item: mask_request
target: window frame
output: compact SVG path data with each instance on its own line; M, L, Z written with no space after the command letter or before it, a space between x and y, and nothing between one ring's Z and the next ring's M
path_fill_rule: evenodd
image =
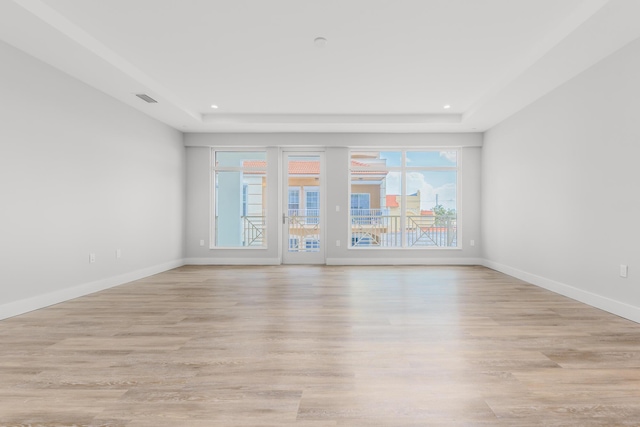
M268 238L262 246L220 246L216 245L216 198L217 200L216 175L217 172L233 172L256 171L263 172L266 180L266 184L264 188L264 193L268 195L268 189L270 185L270 178L268 174L268 153L267 148L261 147L240 147L236 148L224 147L226 148L211 147L210 151L209 168L210 173L209 188L210 201L209 206L210 210L209 215L209 244L208 246L210 250L268 250L269 239ZM224 166L215 166L216 154L221 152L231 152L240 153L244 152L251 153L255 152L264 153L265 159L265 167L258 167ZM268 226L268 196L264 200L264 204L263 208L264 214L264 227L263 232L266 237Z
M438 250L462 250L462 225L460 208L461 204L461 185L460 178L462 167L462 147L351 147L348 152L348 174L349 178L348 191L348 236L346 240L348 244L347 250L425 250L429 251ZM353 246L352 208L351 204L352 186L352 172L357 171L368 171L370 167L360 166L353 166L351 160L354 152L400 152L401 156L400 166L374 166L387 172L399 172L401 179L401 206L407 206L407 173L412 171L419 172L426 172L451 171L455 172L456 192L456 246L408 246L406 228L406 208L401 210L400 214L401 246L381 246L373 245ZM456 166L407 166L407 152L442 152L445 151L456 151Z

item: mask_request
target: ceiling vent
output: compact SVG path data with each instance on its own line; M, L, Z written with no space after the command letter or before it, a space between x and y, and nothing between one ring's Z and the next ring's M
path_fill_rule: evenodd
M157 103L157 101L149 96L145 94L136 94L136 96L148 103Z

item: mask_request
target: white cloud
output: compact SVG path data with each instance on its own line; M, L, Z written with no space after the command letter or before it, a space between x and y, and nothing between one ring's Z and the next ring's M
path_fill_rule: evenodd
M413 194L420 190L421 210L431 210L436 204L436 194L438 197L438 203L448 209L456 209L456 200L457 192L455 183L446 183L438 187L434 187L425 180L425 176L419 172L407 172L407 185L406 183L407 194ZM386 195L399 195L401 192L400 172L392 172L387 175L386 184Z
M440 153L439 153L441 157L445 157L447 160L453 163L456 163L457 153L458 152L452 151L440 151Z
M389 172L386 179L386 194L391 195L399 195L401 192L401 187L400 172Z
M429 210L436 205L436 194L438 199L438 203L446 208L456 209L456 185L453 183L447 183L438 187L434 187L425 181L425 178L423 174L419 172L407 172L407 194L412 194L419 190L420 191L421 209L424 210Z

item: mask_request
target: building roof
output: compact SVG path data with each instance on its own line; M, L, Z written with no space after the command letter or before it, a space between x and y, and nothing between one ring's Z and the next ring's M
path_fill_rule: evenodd
M399 204L397 200L397 196L395 195L386 195L386 207L399 207Z
M433 216L434 214L435 213L431 210L421 210L420 213L420 215L425 216Z
M389 171L371 169L373 170L353 170L352 173L354 175L387 175ZM351 160L351 168L362 168L373 167L376 165L373 165L361 162L355 160Z
M319 161L289 161L288 173L291 175L318 175L320 172L320 165Z

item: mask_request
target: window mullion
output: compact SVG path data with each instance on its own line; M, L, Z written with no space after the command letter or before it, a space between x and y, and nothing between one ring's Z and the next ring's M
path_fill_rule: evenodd
M401 205L400 219L401 241L401 247L403 248L407 247L406 210L407 202L406 193L407 189L406 168L406 152L407 151L403 150L401 156L401 200L400 207Z

